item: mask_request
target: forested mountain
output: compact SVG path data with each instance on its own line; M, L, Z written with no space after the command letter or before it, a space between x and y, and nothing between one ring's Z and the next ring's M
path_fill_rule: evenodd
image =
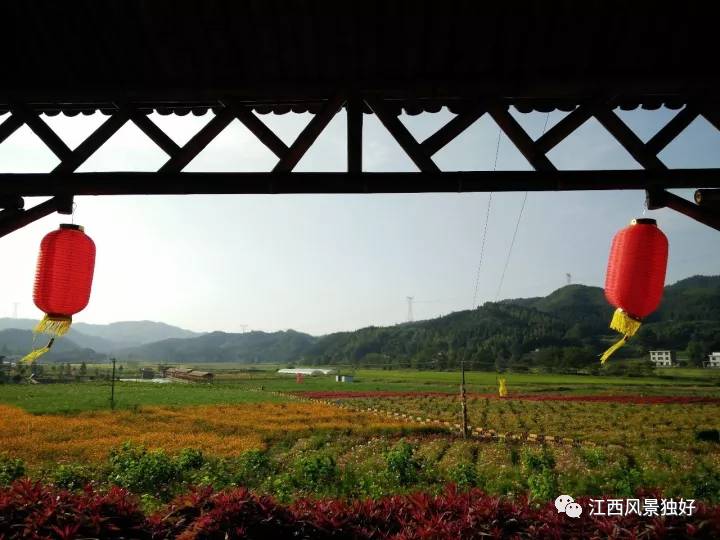
M75 322L66 336L80 348L92 349L100 353L112 353L118 350L172 338L184 338L195 337L201 334L160 322L148 321L125 321L106 324L92 324ZM31 330L37 325L38 321L33 319L0 318L0 330L8 329Z
M0 330L0 356L11 357L15 358L24 356L34 348L42 347L48 342L49 336L38 335L33 342L33 334L30 330L12 329ZM43 362L92 362L104 360L105 355L98 353L92 349L80 346L70 338L57 339L50 351L43 356Z
M296 332L232 334L217 332L195 338L167 340L123 351L121 357L181 362L224 361L261 362L295 362L314 365L347 364L382 367L415 367L431 369L456 368L462 360L470 369L521 368L536 365L579 367L597 362L598 356L617 336L607 328L614 309L606 302L602 288L570 284L542 298L518 299L486 304L474 310L457 312L440 318L386 327L370 327L351 332L340 332L317 338ZM704 353L720 348L720 277L697 276L667 287L663 303L628 346L620 350L616 358L644 355L648 348L658 347L689 351L695 361L701 361Z
M194 363L227 361L349 365L384 367L414 367L432 369L450 369L458 367L462 360L469 369L511 368L520 370L535 366L574 368L597 364L597 358L618 336L607 328L614 309L606 301L601 288L570 284L545 297L509 300L488 303L474 310L462 311L434 319L383 327L371 327L317 337L295 331L234 333L216 332L199 335L160 323L118 323L106 327L121 330L134 325L145 325L147 337L154 332L180 332L180 336L115 351L118 359L128 359ZM658 311L648 318L638 334L613 358L640 357L653 348L671 349L680 352L692 363L699 364L707 353L720 349L720 276L695 276L666 287L663 301ZM104 332L98 338L123 336L122 332ZM91 325L76 325L85 332L96 329ZM74 340L70 337L59 342L67 344ZM24 338L26 343L30 342L29 331ZM0 351L4 342L0 331Z
M183 362L212 362L235 361L251 363L264 362L283 362L298 361L317 339L309 335L290 330L272 333L258 332L236 333L214 332L188 339L169 339L117 352L118 359L148 359L160 361Z

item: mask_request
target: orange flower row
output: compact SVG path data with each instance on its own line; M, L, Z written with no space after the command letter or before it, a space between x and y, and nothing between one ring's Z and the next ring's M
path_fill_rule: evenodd
M294 402L290 403L274 403L198 406L178 408L164 407L144 407L136 411L108 411L83 413L73 416L33 415L13 406L0 405L0 451L22 459L31 464L50 462L97 462L105 459L110 448L129 441L145 445L150 448L161 448L173 453L185 448L196 448L211 455L226 456L235 455L252 448L263 448L265 440L290 432L302 432L333 429L364 433L405 427L402 423L377 416L355 412L317 403Z

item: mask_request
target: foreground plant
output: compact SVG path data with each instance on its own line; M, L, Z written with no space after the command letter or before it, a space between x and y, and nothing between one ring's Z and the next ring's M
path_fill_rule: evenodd
M142 514L135 498L119 487L102 493L89 489L74 493L22 479L0 490L0 539L128 538L161 540L173 538L184 540L259 539L263 538L408 540L472 538L526 539L571 538L661 539L714 539L720 537L720 507L698 506L694 515L648 518L635 516L615 517L589 516L587 512L576 520L559 513L551 502L537 507L526 500L513 501L489 496L478 490L462 492L450 486L437 496L422 493L371 500L349 502L340 500L300 501L288 506L279 504L269 497L255 495L243 488L218 492L205 488L187 493L149 516ZM589 508L588 499L578 499L584 508Z

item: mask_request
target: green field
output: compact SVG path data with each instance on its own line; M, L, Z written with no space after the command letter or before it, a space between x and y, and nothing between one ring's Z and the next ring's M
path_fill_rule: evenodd
M131 409L146 405L173 406L177 407L195 405L250 403L265 401L282 401L284 398L272 394L249 391L245 385L231 383L227 384L188 384L182 383L160 384L133 382L117 382L115 388L115 404L117 409ZM85 411L110 409L111 383L86 382L88 383L75 383L39 385L0 385L0 403L18 406L30 412L39 414L58 413L67 414Z
M13 459L26 458L31 476L77 488L91 480L105 486L119 481L154 504L196 482L222 488L240 484L287 501L302 496L371 497L414 491L437 491L447 482L480 487L489 493L552 500L561 489L574 494L630 496L639 488L658 488L668 494L710 501L720 501L720 403L599 403L576 399L580 396L685 396L720 397L720 371L677 369L658 371L652 377L619 377L548 374L506 374L511 398L493 400L481 394L497 394L496 372L466 372L469 424L504 436L465 440L441 425L407 422L357 411L366 408L455 423L460 420L459 372L356 370L354 383L337 383L334 376L306 376L300 385L292 375L278 376L275 365L252 371L234 364L188 366L215 372L213 383L183 383L116 382L116 413L109 412L111 384L107 381L0 385L0 404L20 407L30 413L19 423L12 420L12 409L4 415L5 448L0 440L0 471L17 471ZM160 455L128 449L122 471L105 458L125 440L119 432L152 442L161 450L174 443L174 449ZM330 399L353 409L301 400L275 392L330 392L340 393ZM180 447L205 453L192 459L199 465L180 473L182 457L173 457ZM95 448L97 459L92 465L64 455L72 449ZM111 440L86 427L91 422L118 422ZM212 450L229 448L226 437L249 437L245 451L217 453ZM283 417L269 433L270 417L257 416L262 409L276 406ZM409 393L349 398L351 392L379 391ZM30 455L16 450L34 437L42 441ZM529 433L547 437L544 445L530 439ZM63 454L63 465L43 456ZM136 365L124 368L124 377L133 377ZM576 438L574 444L552 442L564 437ZM512 399L522 394L548 401ZM344 414L350 424L332 426ZM157 474L157 480L139 482L147 474ZM132 477L133 466L148 472ZM566 396L574 401L557 401L555 396ZM296 431L287 430L290 422L299 427ZM361 425L374 425L361 431L354 428Z
M337 383L334 376L305 377L303 383L298 384L293 376L277 376L275 366L265 371L248 372L239 370L239 366L215 364L216 381L212 383L183 383L157 384L145 382L116 382L115 402L117 408L130 408L146 405L184 406L189 405L245 403L263 400L277 400L282 398L255 390L289 392L320 391L381 391L458 393L460 373L446 372L397 370L356 370L354 383ZM655 377L614 377L550 374L504 374L511 393L538 393L572 395L610 394L615 395L677 395L720 396L720 371L693 369L658 370ZM110 407L110 382L97 382L26 385L8 384L0 385L0 403L16 405L35 413L69 413L90 410L106 409ZM497 389L497 374L493 372L466 372L466 384L468 393L494 393ZM201 364L198 368L209 369Z

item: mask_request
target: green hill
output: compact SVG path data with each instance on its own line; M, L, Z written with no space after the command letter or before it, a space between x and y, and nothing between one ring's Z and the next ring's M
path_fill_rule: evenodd
M30 330L12 329L0 330L0 355L17 359L29 353L33 348L37 348L46 344L49 336L38 335L33 340L33 334ZM42 357L43 363L54 362L79 362L84 361L89 362L104 361L106 356L98 353L92 349L80 346L71 339L64 337L64 338L56 340L51 350Z
M169 339L117 352L117 359L148 359L161 361L193 363L200 362L220 362L227 361L253 363L262 362L284 362L297 361L313 344L318 339L309 335L290 330L283 332L266 333L262 332L235 333L214 332L187 339L179 338Z
M117 351L117 358L185 363L216 362L274 363L297 362L320 365L333 364L380 367L414 367L432 369L455 369L462 361L471 369L511 368L520 370L539 365L551 367L580 367L596 364L598 356L617 336L608 327L613 308L606 302L602 288L570 284L544 297L491 302L472 310L456 312L439 318L387 327L371 327L317 337L295 331L234 333L216 332L199 335L160 323L117 323L113 325L76 325L83 335L93 332L96 339L148 339L154 335L171 337L150 343L145 342ZM694 276L667 287L661 307L643 325L639 333L614 358L643 356L649 349L658 348L686 351L691 361L699 363L708 352L720 349L720 276ZM57 344L73 345L77 351L87 351L83 344L64 339ZM8 337L0 333L0 350ZM30 344L30 333L26 331L23 343Z

